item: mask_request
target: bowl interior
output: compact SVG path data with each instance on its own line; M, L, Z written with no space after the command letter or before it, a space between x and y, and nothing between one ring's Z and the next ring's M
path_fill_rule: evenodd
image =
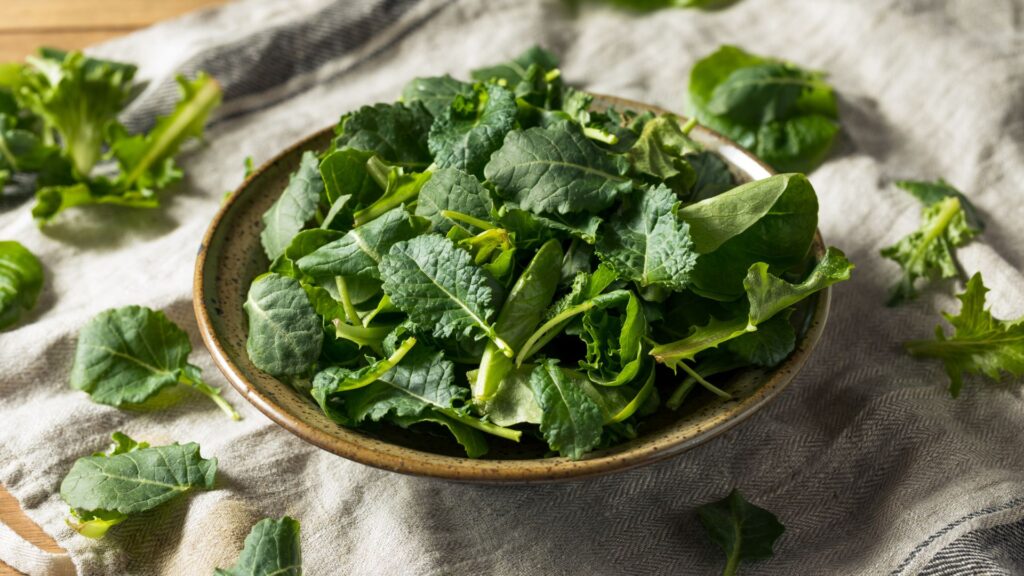
M445 434L437 436L386 426L371 430L354 430L337 425L322 413L311 397L255 368L246 356L247 320L242 307L252 279L267 270L268 262L259 241L262 214L276 201L305 150L325 150L333 133L329 127L294 145L251 175L223 206L208 231L197 258L194 303L202 335L217 364L234 387L265 414L295 434L324 449L359 462L399 472L471 481L543 481L599 474L652 462L682 451L708 439L740 421L784 387L803 364L820 335L827 313L829 289L803 302L793 317L798 335L796 351L780 365L770 370L746 370L735 373L722 384L735 398L725 401L698 388L677 412L665 408L644 420L637 438L574 462L563 458L543 458L547 447L539 441L525 437L520 444L495 439L487 456L478 460L465 459L461 448ZM697 126L690 135L706 148L721 155L741 182L771 176L771 170L744 150L710 130ZM597 105L665 112L655 107L599 95ZM811 250L814 257L819 259L825 250L819 234Z

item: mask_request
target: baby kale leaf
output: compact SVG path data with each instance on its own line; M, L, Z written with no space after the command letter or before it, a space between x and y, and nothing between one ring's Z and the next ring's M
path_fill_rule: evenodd
M459 335L467 336L478 330L486 335L508 356L513 352L498 336L490 321L502 299L501 288L484 270L474 264L469 253L455 246L450 240L435 234L429 234L395 244L381 262L379 268L385 293L389 295L392 303L408 315L417 326L432 327L434 337L443 338Z
M436 118L442 116L448 109L453 100L458 96L471 99L475 97L473 85L453 78L448 75L437 77L415 78L403 88L402 95L403 102L419 102Z
M301 376L309 374L320 354L323 341L323 325L306 292L297 280L273 272L257 277L252 283L244 306L249 322L249 331L246 348L250 359L256 367L274 376Z
M679 216L690 225L690 234L699 254L692 276L695 291L705 296L726 301L743 295L742 281L751 265L757 262L766 262L777 272L800 264L806 257L816 231L818 203L815 191L805 176L798 174L783 174L746 184L679 210Z
M95 402L117 407L144 403L165 388L178 384L189 386L208 397L233 419L237 420L241 417L220 395L219 390L202 381L200 368L186 362L192 349L188 335L161 312L137 305L103 311L87 323L80 333L69 384L74 388L88 393Z
M791 64L750 54L734 46L723 46L719 50L698 62L691 72L689 88L689 104L692 114L702 123L732 138L780 171L791 172L808 172L822 162L838 131L836 99L831 87L823 81L823 74L803 70Z
M774 514L747 501L737 490L733 490L727 497L719 501L701 506L698 510L698 515L710 539L726 553L727 561L722 576L732 576L737 574L740 561L754 561L772 557L774 543L785 529Z
M290 176L289 183L280 197L263 216L264 229L261 234L261 242L268 257L273 260L283 254L295 235L299 233L314 216L324 190L324 180L320 175L318 159L314 153L308 151L303 154L299 168Z
M958 315L942 313L954 330L950 336L946 334L941 325L936 327L936 339L905 342L906 350L915 357L940 359L943 363L950 378L950 393L954 398L958 396L963 386L964 373L982 375L999 382L1003 372L1018 376L1024 374L1024 317L1011 321L996 319L985 306L987 289L984 285L980 273L976 273L968 282L964 293L958 296L963 305Z
M215 569L214 576L301 576L302 572L300 525L295 519L286 516L280 519L266 518L255 524L245 539L244 546L238 560L231 569Z
M750 267L744 285L749 307L748 314L725 319L711 318L707 325L695 327L688 336L674 342L655 346L650 353L658 361L672 367L681 366L682 360L693 360L697 354L757 330L758 326L802 300L831 285L848 279L853 266L838 249L829 248L822 259L801 283L793 284L771 274L766 263L756 263Z
M437 166L458 168L474 175L481 175L492 153L500 147L506 134L515 126L517 111L515 97L509 90L493 84L478 84L473 87L473 93L468 97L458 94L440 116L435 119L429 134L428 145Z
M966 244L983 230L983 224L973 206L962 193L940 180L934 183L905 181L897 182L897 186L918 198L924 204L921 227L895 244L882 250L881 255L898 263L902 269L900 281L892 288L889 305L896 305L911 299L917 295L915 283L920 278L950 278L962 275L954 249Z
M62 482L60 490L61 497L71 508L76 521L70 525L89 538L102 538L110 527L125 520L128 515L148 511L194 488L213 488L217 465L217 458L205 459L200 456L200 446L194 443L152 447L145 443L138 443L118 431L113 436L115 442L110 451L78 459Z
M540 429L551 450L559 452L563 456L576 460L581 459L585 453L593 449L600 442L603 423L601 408L586 393L577 378L573 378L553 360L545 360L534 369L530 377L530 385L542 412Z
M393 245L397 242L410 239L426 231L430 223L424 218L410 214L402 207L397 207L362 225L352 228L341 238L326 244L297 260L297 266L305 273L320 281L332 281L336 276L376 279L381 278L377 267Z
M603 262L615 271L622 278L636 281L642 286L660 286L676 290L684 288L690 282L690 273L697 262L697 254L690 236L690 225L677 216L678 199L672 191L663 185L644 190L619 216L606 222L603 227L604 234L598 241L597 252Z
M343 116L336 131L334 147L339 149L347 147L374 152L386 161L406 167L425 167L431 163L431 155L427 145L427 137L433 118L421 103L413 102L408 104L386 104L382 103L371 106L365 106L354 112Z
M0 330L15 324L20 318L22 314L32 309L35 305L43 287L44 273L39 259L21 244L15 241L0 241Z
M455 213L486 222L490 219L492 203L488 191L477 178L457 168L446 168L435 171L430 180L421 188L416 206L416 214L429 219L435 230L445 233L460 222L450 218Z
M581 212L598 212L608 207L617 199L632 190L632 182L625 175L630 165L623 157L604 151L586 137L577 125L564 122L547 128L534 128L509 133L500 149L493 154L484 171L487 180L492 181L503 196L513 200L522 208L533 212L565 214Z

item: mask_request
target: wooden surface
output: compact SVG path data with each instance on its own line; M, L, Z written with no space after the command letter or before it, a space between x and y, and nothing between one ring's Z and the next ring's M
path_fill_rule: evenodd
M223 3L227 0L0 0L0 62L19 60L43 45L63 49L77 49L122 35L160 20L169 18L197 9ZM0 520L28 541L49 552L61 552L60 548L53 539L28 519L20 509L16 500L0 486ZM8 576L21 574L0 562L0 576Z

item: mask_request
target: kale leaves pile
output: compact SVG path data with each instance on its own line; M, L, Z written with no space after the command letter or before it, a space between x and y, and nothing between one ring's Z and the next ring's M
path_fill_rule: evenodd
M265 214L262 244L270 261L269 271L253 280L245 307L249 320L248 353L255 366L308 391L331 419L350 427L431 425L446 428L472 458L487 452L487 435L518 442L524 434L544 439L551 451L577 460L591 450L633 437L644 417L657 410L680 370L719 394L707 377L744 366L775 366L791 352L797 338L788 317L799 300L848 277L852 267L839 250L831 249L815 267L809 253L817 224L817 197L807 178L791 173L738 185L723 160L687 136L693 125L673 116L603 108L590 95L564 85L554 55L535 47L507 63L473 71L471 83L444 76L411 80L398 103L369 105L342 117L330 148L318 155L308 151L279 199Z
M90 58L82 54L43 48L24 63L0 63L0 193L6 187L35 192L36 203L31 212L40 225L48 222L65 209L86 204L111 204L134 207L154 207L159 204L158 191L181 179L182 173L173 160L184 141L201 136L208 114L221 102L221 87L210 77L201 73L192 80L177 78L182 96L170 115L159 118L148 133L131 135L116 118L142 88L134 81L135 65Z

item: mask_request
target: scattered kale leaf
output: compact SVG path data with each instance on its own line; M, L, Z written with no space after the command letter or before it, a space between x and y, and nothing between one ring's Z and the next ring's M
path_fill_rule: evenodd
M962 304L959 315L942 313L953 329L951 336L946 334L941 325L936 327L936 336L934 340L917 340L906 342L905 347L911 355L921 358L934 358L942 361L950 380L950 393L955 399L963 388L963 377L964 373L982 375L999 382L1003 372L1018 376L1024 374L1024 317L1010 321L994 318L985 304L987 289L979 272L967 282L965 292L958 296Z
M965 277L955 256L955 248L965 245L982 232L984 225L973 206L963 194L940 179L935 183L911 181L900 181L895 184L919 199L924 204L921 227L895 244L882 250L881 254L900 265L902 272L899 282L893 287L888 304L894 306L916 297L915 281L922 278L942 278Z
M214 576L301 576L302 572L300 525L295 519L286 516L279 519L266 518L256 523L245 539L244 546L238 560L231 569L215 569Z
M216 458L207 459L200 457L200 445L193 443L151 447L146 443L138 443L120 432L113 434L114 444L109 451L78 459L62 482L60 490L61 498L70 506L74 521L68 523L82 535L92 538L102 538L111 527L125 520L129 515L148 511L194 488L213 489L217 465Z
M805 71L791 64L750 54L734 46L723 46L717 51L698 62L691 72L688 95L690 112L703 124L728 136L782 172L807 172L818 166L825 158L839 129L835 95L821 73Z
M17 241L0 241L0 331L18 322L22 315L34 307L42 290L44 279L44 273L40 262L37 257Z
M727 560L722 576L733 576L738 573L738 568L741 561L754 561L772 557L774 543L785 529L774 514L747 501L735 488L727 497L719 501L704 505L698 508L698 515L710 539L726 553Z
M93 401L116 407L124 407L141 404L155 397L161 390L179 384L190 387L208 397L232 419L237 420L241 417L221 396L219 390L203 381L199 368L187 362L191 347L187 334L161 312L138 306L127 306L105 311L94 317L80 332L70 379L71 387L89 394Z

